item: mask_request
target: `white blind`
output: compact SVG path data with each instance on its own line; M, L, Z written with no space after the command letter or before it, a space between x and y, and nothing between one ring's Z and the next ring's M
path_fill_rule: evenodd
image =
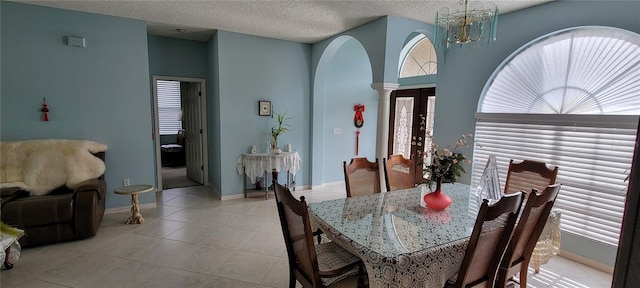
M519 160L526 159L540 161L559 167L556 182L563 184L554 207L562 211L562 230L613 245L617 246L624 207L627 185L624 181L630 167L634 148L638 116L559 115L491 114L478 113L475 139L474 164L472 171L472 185L477 186L488 156L495 154L503 190L510 159Z
M173 135L177 134L178 130L182 128L182 122L179 120L181 111L180 85L180 81L172 81L158 80L157 83L158 117L159 121L159 135Z

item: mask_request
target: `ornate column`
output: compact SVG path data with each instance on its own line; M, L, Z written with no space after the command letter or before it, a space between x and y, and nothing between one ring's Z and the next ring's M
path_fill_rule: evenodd
M376 152L376 157L379 161L379 168L381 186L380 187L381 191L385 190L384 170L382 164L388 153L389 128L390 106L390 94L399 87L399 83L375 83L370 86L374 89L378 91L378 106Z

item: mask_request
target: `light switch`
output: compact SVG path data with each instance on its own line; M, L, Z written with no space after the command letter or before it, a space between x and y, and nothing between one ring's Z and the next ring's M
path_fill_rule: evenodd
M344 133L342 132L342 128L333 128L333 134L336 135Z

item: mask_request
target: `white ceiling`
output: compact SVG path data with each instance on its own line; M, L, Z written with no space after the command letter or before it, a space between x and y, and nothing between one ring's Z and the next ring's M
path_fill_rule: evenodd
M396 0L374 1L363 0L355 1L300 0L294 1L275 1L271 0L251 1L238 0L232 1L220 1L216 0L196 1L183 0L173 1L154 0L150 1L106 1L102 0L78 1L61 0L49 1L11 0L17 2L130 18L145 20L147 24L148 34L201 41L207 41L216 30L221 30L306 43L314 43L386 15L402 17L433 24L436 11L446 6L458 3L459 0L440 1L426 0L400 1ZM509 1L494 1L502 14L544 3L553 0L511 0ZM185 33L176 32L176 29L186 29Z

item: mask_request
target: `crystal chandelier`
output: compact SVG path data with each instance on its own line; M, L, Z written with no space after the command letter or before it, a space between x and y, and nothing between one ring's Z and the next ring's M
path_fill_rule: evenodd
M473 47L491 44L496 40L496 35L498 12L497 6L492 2L486 2L462 0L459 3L451 7L445 7L436 13L434 43L436 47L457 48L464 47Z

